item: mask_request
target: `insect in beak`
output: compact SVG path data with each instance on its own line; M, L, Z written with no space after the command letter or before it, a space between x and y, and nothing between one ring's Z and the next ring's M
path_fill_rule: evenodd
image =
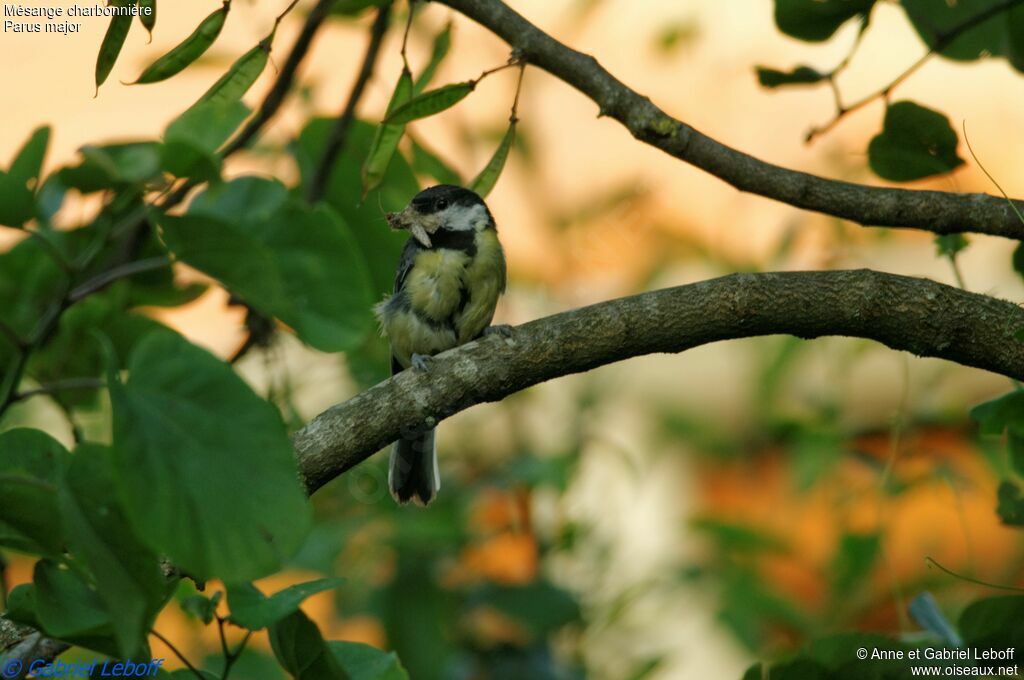
M421 220L421 216L410 207L407 207L399 213L392 212L386 214L386 219L393 230L407 230L411 232L412 236L426 248L431 248L431 241L428 233Z

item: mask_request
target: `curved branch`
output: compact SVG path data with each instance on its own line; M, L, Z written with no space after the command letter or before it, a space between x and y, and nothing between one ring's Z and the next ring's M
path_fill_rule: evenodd
M436 356L428 373L407 370L320 414L292 437L301 474L310 493L404 434L420 431L474 404L497 400L537 383L644 354L682 351L719 340L778 334L809 338L833 335L867 338L916 355L938 357L1024 380L1024 343L1014 336L1024 325L1024 310L1014 304L922 279L865 270L849 271L740 274L605 302L537 320L516 328L511 339L490 336Z
M1024 228L1005 199L985 194L956 194L947 192L875 187L829 179L771 164L729 147L666 114L649 100L615 78L592 57L572 49L549 36L499 0L437 0L476 21L509 43L528 62L545 70L592 99L599 107L600 113L619 121L638 139L715 176L742 191L753 193L798 207L843 218L862 225L923 229L938 234L973 232L1024 240ZM1024 201L1015 202L1024 211Z

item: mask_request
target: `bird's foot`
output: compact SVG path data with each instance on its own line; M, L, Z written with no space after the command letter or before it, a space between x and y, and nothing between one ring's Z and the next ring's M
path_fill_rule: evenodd
M413 353L410 358L411 367L419 371L425 372L429 371L431 364L433 361L433 357L429 355L424 355Z
M505 339L510 339L513 335L513 326L506 324L502 324L498 325L493 325L484 329L483 336L498 335Z

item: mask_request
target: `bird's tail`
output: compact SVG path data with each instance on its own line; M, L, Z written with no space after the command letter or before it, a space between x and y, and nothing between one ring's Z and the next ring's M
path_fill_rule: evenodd
M388 479L390 492L398 503L404 504L411 500L420 505L425 506L433 500L439 490L440 484L435 445L434 430L432 429L412 439L401 438L395 443L391 453Z

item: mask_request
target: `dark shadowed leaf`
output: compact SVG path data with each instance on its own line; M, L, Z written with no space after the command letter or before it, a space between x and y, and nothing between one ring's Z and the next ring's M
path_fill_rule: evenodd
M72 552L87 566L94 577L97 594L110 619L122 658L130 658L144 653L144 644L156 614L162 607L171 589L160 568L158 555L145 547L136 537L117 499L118 494L113 481L112 453L108 448L97 444L82 444L77 449L61 485L60 508Z
M179 258L214 277L259 310L288 324L305 342L324 351L341 351L358 345L372 327L370 283L362 253L344 221L326 204L310 209L296 202L281 202L271 210L266 202L274 196L284 197L281 184L257 178L241 178L214 190L217 197L198 199L187 216L161 218L166 244ZM231 207L254 192L267 191L263 198L255 198L248 210L231 213Z
M95 71L95 83L97 88L104 83L111 71L123 46L132 24L133 18L131 14L125 15L116 15L112 17L98 53ZM134 4L135 0L117 0L111 5L116 6L129 6Z
M287 617L277 622L268 629L271 645L276 657L283 667L297 680L349 680L351 677L343 668L323 639L317 626L300 611L296 611Z
M964 234L958 233L940 235L935 237L935 241L937 254L941 257L954 257L968 246L969 242Z
M775 0L775 22L780 31L801 40L816 42L827 40L836 32L841 25L859 14L867 14L872 8L876 0Z
M70 461L70 455L59 442L40 430L25 428L16 428L0 434L0 539L0 545L41 554L60 554L64 547L64 533L57 501L58 481L63 469Z
M759 82L763 87L770 88L791 85L806 85L819 83L826 79L826 75L808 66L798 66L789 71L782 71L765 67L756 67Z
M369 153L376 127L362 121L354 121L349 131L348 141L331 172L325 194L325 200L339 212L352 231L369 265L373 286L372 299L377 300L386 292L391 292L396 264L407 234L391 230L385 221L384 212L401 210L420 189L414 175L400 153L393 156L380 186L361 199L361 170L363 162ZM303 130L295 150L302 176L303 190L307 187L318 163L333 121L321 118L312 120Z
M883 130L871 140L868 150L869 163L873 171L880 177L894 181L910 181L949 172L964 163L957 153L958 138L945 115L908 101L902 101L890 105L886 112Z
M150 35L150 42L152 39L152 33L155 27L157 15L156 14L156 0L138 0L138 5L140 9L139 18L141 23Z
M1005 650L1010 647L1018 652L1024 648L1024 595L1005 595L975 601L964 610L959 619L960 633L967 648Z
M1019 486L1013 482L1004 480L998 487L997 496L997 506L996 511L1002 523L1008 526L1024 526L1024 497Z
M142 340L129 357L129 380L121 385L113 372L108 377L112 406L117 485L136 531L153 547L196 578L253 579L275 571L301 544L310 519L308 503L298 481L292 447L277 409L257 396L228 365L173 332L154 332Z
M1024 14L1019 6L1011 11L999 11L986 20L963 33L942 48L940 54L949 59L970 61L990 56L1006 56L1017 69L1021 67L1021 47L1024 43L1021 38L1020 29ZM925 45L936 45L938 37L993 8L1004 5L1003 0L959 0L949 3L935 3L928 0L901 0L900 5Z

